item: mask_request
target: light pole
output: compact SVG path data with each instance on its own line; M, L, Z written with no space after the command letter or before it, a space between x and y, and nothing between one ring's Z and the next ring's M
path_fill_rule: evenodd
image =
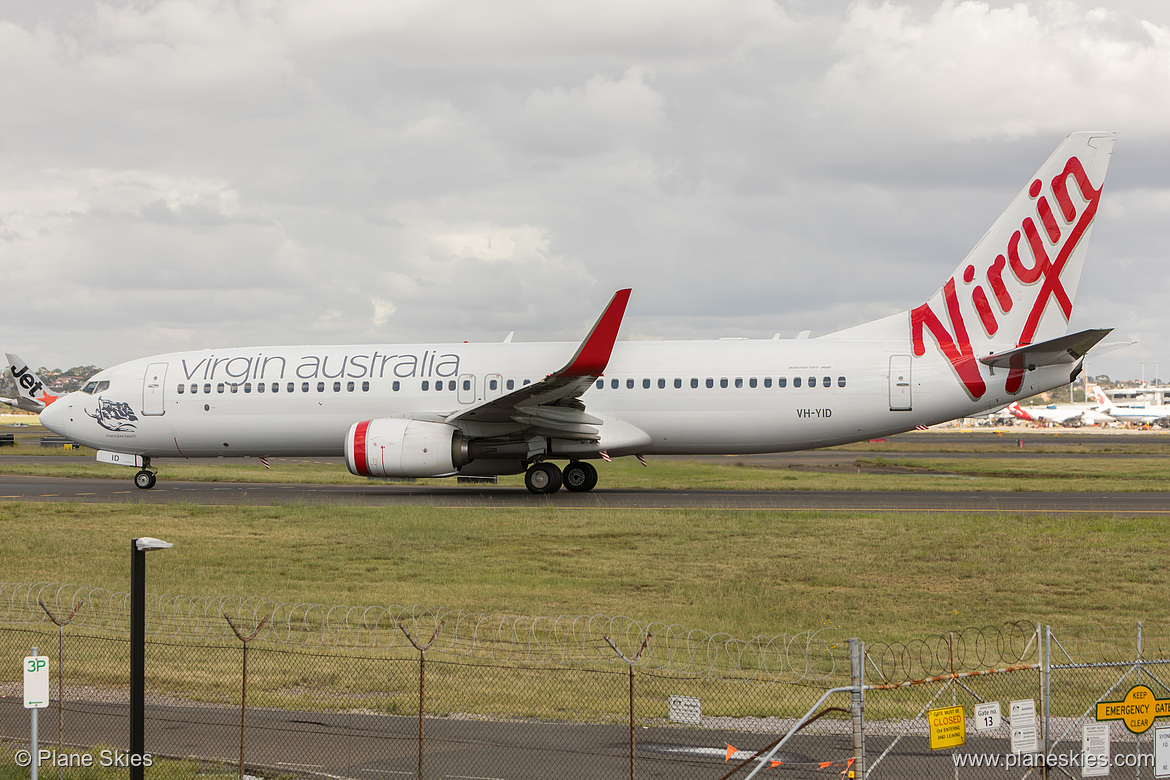
M145 661L145 555L147 551L173 547L171 543L149 537L132 539L131 576L131 610L130 621L131 637L130 660L130 707L131 723L129 767L131 780L143 780L144 759Z

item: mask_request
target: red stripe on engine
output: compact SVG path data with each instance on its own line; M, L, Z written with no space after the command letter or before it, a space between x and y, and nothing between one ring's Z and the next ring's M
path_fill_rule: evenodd
M372 421L367 420L357 424L354 432L353 441L353 462L354 470L357 475L369 477L370 473L368 467L366 448L367 434L368 427Z

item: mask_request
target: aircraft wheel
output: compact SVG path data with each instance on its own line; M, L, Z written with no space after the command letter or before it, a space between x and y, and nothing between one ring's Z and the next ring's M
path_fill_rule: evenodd
M551 494L559 490L562 484L562 475L560 470L555 464L542 462L535 464L528 469L525 475L525 485L530 492L536 494Z
M151 472L144 470L137 472L134 478L135 485L140 489L148 490L154 487L156 483L156 476Z
M588 462L573 461L563 470L563 483L565 488L572 492L589 492L597 485L598 477L596 469Z

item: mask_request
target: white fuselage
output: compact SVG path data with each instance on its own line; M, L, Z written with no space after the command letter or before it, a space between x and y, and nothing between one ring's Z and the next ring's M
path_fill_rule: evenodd
M1119 405L1111 404L1101 407L1101 410L1111 418L1118 421L1136 423L1152 423L1170 417L1170 405L1145 405L1138 403Z
M341 456L346 432L356 421L397 416L440 422L454 412L542 378L574 353L572 343L443 344L439 345L272 347L174 353L132 361L98 373L84 391L62 396L41 415L46 427L95 449L154 457ZM1044 367L1028 372L1017 393L1004 391L1006 372L992 373L984 396L973 400L946 361L935 353L913 358L908 340L826 339L651 342L618 342L603 376L581 398L589 413L604 418L598 451L607 450L607 432L632 426L649 437L632 447L617 443L612 454L730 454L798 450L874 438L989 410L1069 381L1069 367ZM465 432L470 436L491 435L490 425L478 432L473 424Z

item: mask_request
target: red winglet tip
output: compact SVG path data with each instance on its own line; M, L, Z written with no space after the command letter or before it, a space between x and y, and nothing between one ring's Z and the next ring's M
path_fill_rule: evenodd
M616 292L605 310L581 345L572 361L561 373L570 376L598 376L605 370L611 355L631 292L631 287Z

